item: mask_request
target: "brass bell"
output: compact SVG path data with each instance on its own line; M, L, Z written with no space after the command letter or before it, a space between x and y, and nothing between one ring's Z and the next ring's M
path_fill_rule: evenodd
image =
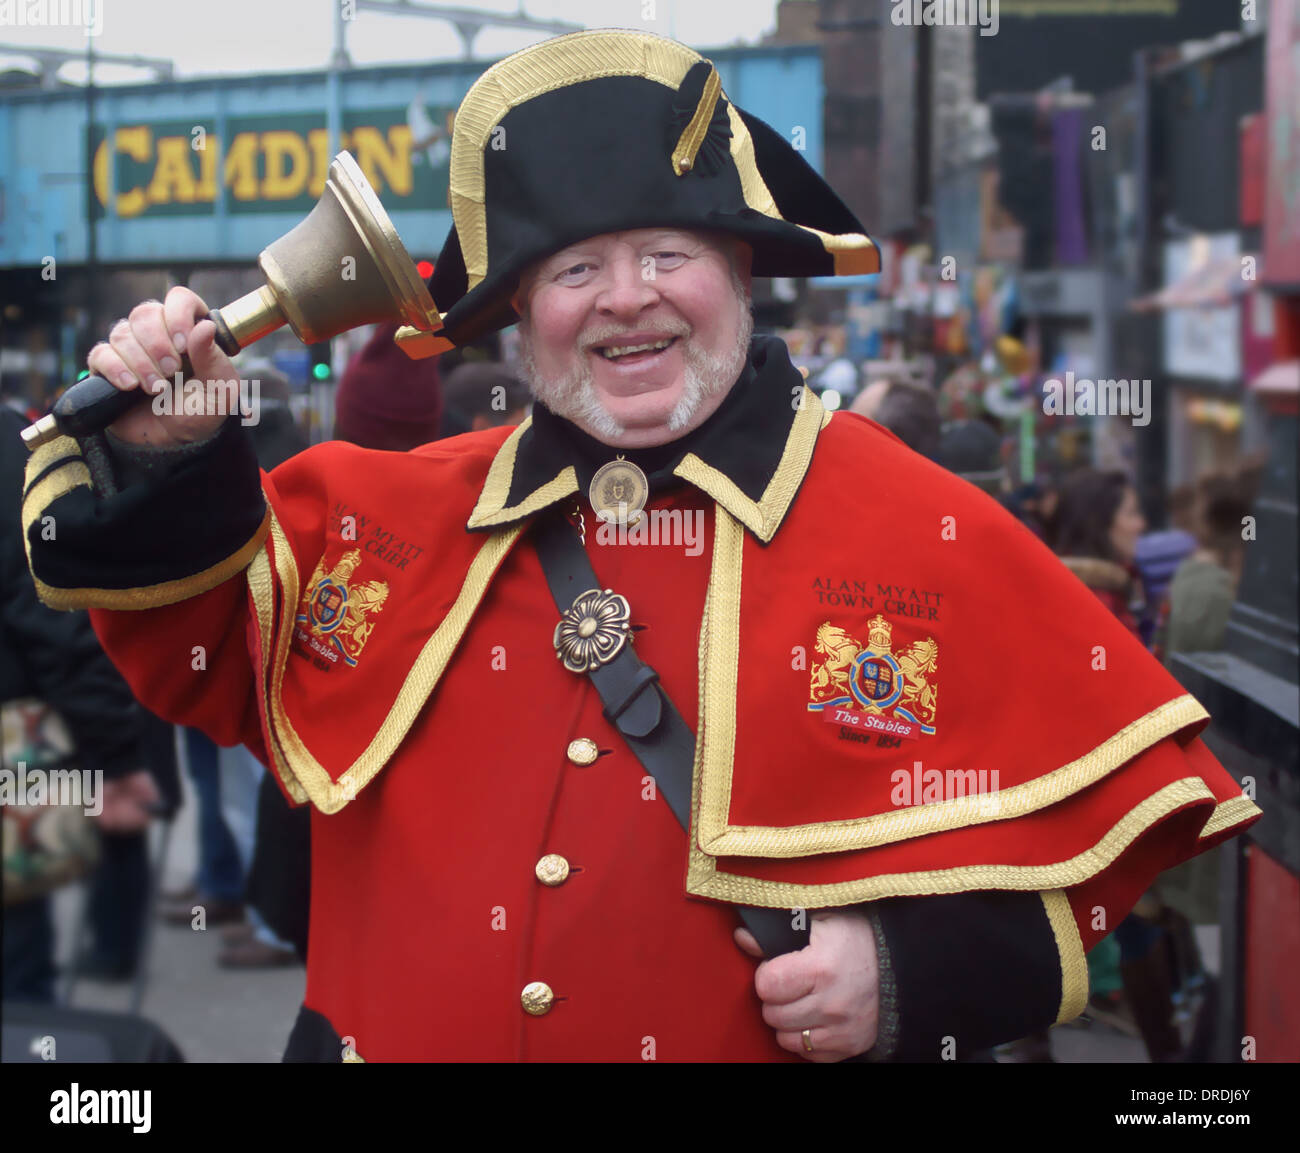
M258 263L267 283L209 315L217 329L216 343L230 356L286 324L304 344L318 343L352 328L379 322L402 322L398 341L412 359L435 355L454 346L437 333L443 323L430 294L381 203L353 157L344 150L331 163L322 197L304 220L261 252ZM90 377L67 389L49 414L21 434L30 451L60 435L84 437L101 430L149 395L139 389L122 392L100 377ZM188 376L192 370L186 356L181 369Z

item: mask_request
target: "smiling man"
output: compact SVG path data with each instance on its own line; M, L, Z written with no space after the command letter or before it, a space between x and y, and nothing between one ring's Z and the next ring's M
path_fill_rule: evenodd
M591 32L547 41L496 64L469 91L455 121L450 190L455 222L431 281L445 348L518 321L534 406L529 420L395 455L327 443L261 475L237 420L131 413L113 427L119 493L95 493L76 443L62 439L32 457L25 517L33 574L50 604L88 605L107 650L153 710L259 753L293 802L313 804L313 887L306 999L288 1049L294 1060L968 1060L1081 1011L1088 991L1084 952L1120 921L1156 873L1235 834L1259 813L1195 737L1206 715L1056 560L996 504L859 416L825 412L776 339L751 335L749 278L876 272L878 252L850 212L781 135L728 101L713 65L682 45L638 32ZM90 356L90 368L128 390L167 377L187 350L198 376L229 377L202 300L179 288L134 310ZM701 522L703 549L635 527Z
M511 302L519 314L523 368L536 396L552 411L612 447L641 448L661 444L694 430L716 411L744 367L753 330L749 289L750 249L740 241L690 232L647 229L595 237L564 249L530 272Z

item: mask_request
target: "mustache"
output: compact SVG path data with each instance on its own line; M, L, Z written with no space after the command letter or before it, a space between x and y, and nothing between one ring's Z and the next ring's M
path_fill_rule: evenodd
M586 353L595 345L636 332L651 329L673 336L686 338L692 335L693 329L687 322L675 318L653 323L644 323L634 327L623 325L609 325L589 330L579 338L578 345L581 352Z

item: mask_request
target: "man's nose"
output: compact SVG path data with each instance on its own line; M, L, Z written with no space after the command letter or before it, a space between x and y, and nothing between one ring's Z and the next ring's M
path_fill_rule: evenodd
M632 256L613 260L607 263L601 274L602 283L595 302L596 309L605 316L634 317L658 301L659 293L653 278L654 266L650 265L650 278L644 276L641 262Z

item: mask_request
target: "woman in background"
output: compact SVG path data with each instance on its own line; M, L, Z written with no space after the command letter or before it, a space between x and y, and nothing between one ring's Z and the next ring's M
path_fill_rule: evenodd
M1137 618L1143 605L1134 564L1138 540L1146 527L1134 488L1123 472L1105 472L1088 468L1075 471L1065 480L1049 531L1049 543L1066 566L1087 585L1134 635L1141 639Z
M1063 484L1058 508L1049 529L1049 541L1059 558L1100 598L1135 637L1142 640L1139 620L1143 607L1135 561L1139 538L1146 527L1133 485L1123 472L1086 469L1073 472ZM1153 891L1145 894L1112 935L1119 949L1119 969L1124 995L1152 1063L1179 1060L1184 1046L1173 1018L1174 961L1175 951L1170 924L1178 915L1165 908ZM1090 973L1103 961L1108 939L1101 942L1089 957Z

